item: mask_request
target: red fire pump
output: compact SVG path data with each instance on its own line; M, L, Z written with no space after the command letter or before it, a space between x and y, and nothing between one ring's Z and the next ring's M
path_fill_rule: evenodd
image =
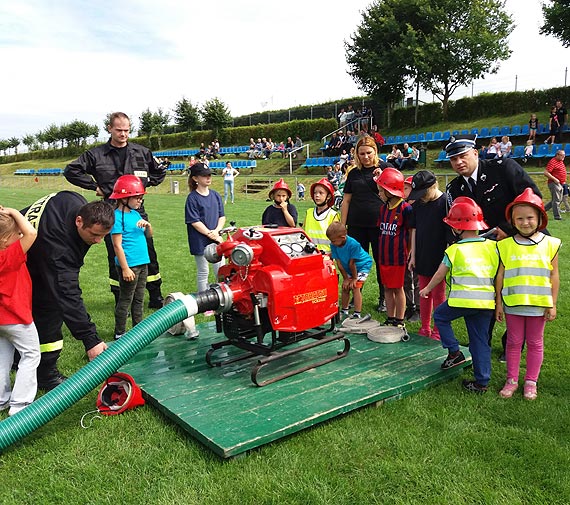
M334 327L338 312L338 281L336 269L332 260L319 251L302 229L265 226L236 229L232 227L222 231L227 234L227 239L220 244L210 244L205 251L206 260L215 263L225 258L226 262L218 271L219 283L210 286L210 290L197 294L199 310L216 309L217 332L223 332L227 340L213 343L205 358L209 366L220 366L257 356L261 356L251 371L251 379L259 387L325 364L346 356L350 348L350 341L342 334L327 335ZM331 356L262 381L256 377L261 369L273 361L334 341L342 341L344 348ZM228 345L232 345L246 351L238 356L215 361L213 356L216 351ZM290 345L309 338L315 341L306 344ZM212 303L202 303L209 297ZM209 291L216 296L207 296Z

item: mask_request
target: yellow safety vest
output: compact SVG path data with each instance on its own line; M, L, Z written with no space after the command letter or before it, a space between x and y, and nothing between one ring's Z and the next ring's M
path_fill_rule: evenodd
M448 281L450 288L448 299L449 306L458 307L484 309L495 309L495 298L494 279L498 270L499 260L496 248L496 241L485 240L481 241L471 241L453 244L445 251L452 265L448 274Z
M318 215L315 208L307 210L304 226L305 232L318 247L318 249L330 252L330 241L326 235L326 231L329 225L334 221L340 221L340 216L338 212L331 208Z
M519 244L511 237L499 242L498 246L500 258L505 268L503 287L501 293L505 306L520 306L553 307L551 276L552 261L558 252L562 241L554 237L543 235L542 239L536 244Z

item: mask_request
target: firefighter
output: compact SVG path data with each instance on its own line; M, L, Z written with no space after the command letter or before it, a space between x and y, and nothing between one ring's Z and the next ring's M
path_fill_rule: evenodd
M88 203L84 197L72 191L63 191L45 196L21 211L38 231L37 239L28 252L27 266L32 280L32 313L40 338L41 361L37 370L38 388L49 391L67 379L59 371L56 364L63 346L62 323L66 324L72 335L83 342L88 357L91 361L108 347L99 337L96 328L85 308L79 284L79 272L90 246L102 242L114 224L114 209L109 203L98 201Z
M130 120L127 115L121 112L111 113L108 129L111 137L107 143L95 147L87 151L65 168L64 175L69 182L82 188L95 191L97 195L107 200L113 191L114 184L121 175L132 174L140 178L144 186L157 186L163 182L167 171L153 156L150 150L141 145L127 142L130 130ZM149 308L161 308L164 302L161 292L161 279L157 257L152 237L147 237L147 243L150 260L148 268L147 289L149 293ZM117 303L119 291L119 281L114 260L115 254L110 236L106 236L105 242L107 247L109 271L109 280L111 288ZM139 211L142 218L149 221L143 204Z

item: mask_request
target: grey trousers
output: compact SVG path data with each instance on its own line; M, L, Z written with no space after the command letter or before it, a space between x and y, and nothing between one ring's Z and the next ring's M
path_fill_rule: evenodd
M129 283L123 279L121 267L117 267L120 289L118 302L115 308L115 335L121 335L126 333L126 326L129 308L131 312L133 327L143 319L144 296L148 271L148 265L139 265L141 266L130 267L135 275L135 279Z

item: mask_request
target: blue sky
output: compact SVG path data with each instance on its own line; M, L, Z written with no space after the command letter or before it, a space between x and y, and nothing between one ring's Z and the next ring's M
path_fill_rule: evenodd
M344 44L361 18L360 12L370 4L368 0L318 2L259 0L196 2L177 0L124 0L120 2L72 0L49 2L42 0L22 0L0 3L0 58L3 63L0 99L0 138L36 133L51 123L59 125L78 118L101 127L105 114L119 109L130 115L137 126L140 113L147 108L169 110L184 96L197 105L217 96L228 105L233 115L334 100L362 94L346 72ZM514 15L517 26L511 36L512 57L501 65L501 72L474 83L473 93L514 90L516 76L517 90L563 86L565 69L570 61L570 51L554 38L540 36L537 31L542 18L539 0L507 0L507 6ZM455 93L454 98L472 94L470 86Z

